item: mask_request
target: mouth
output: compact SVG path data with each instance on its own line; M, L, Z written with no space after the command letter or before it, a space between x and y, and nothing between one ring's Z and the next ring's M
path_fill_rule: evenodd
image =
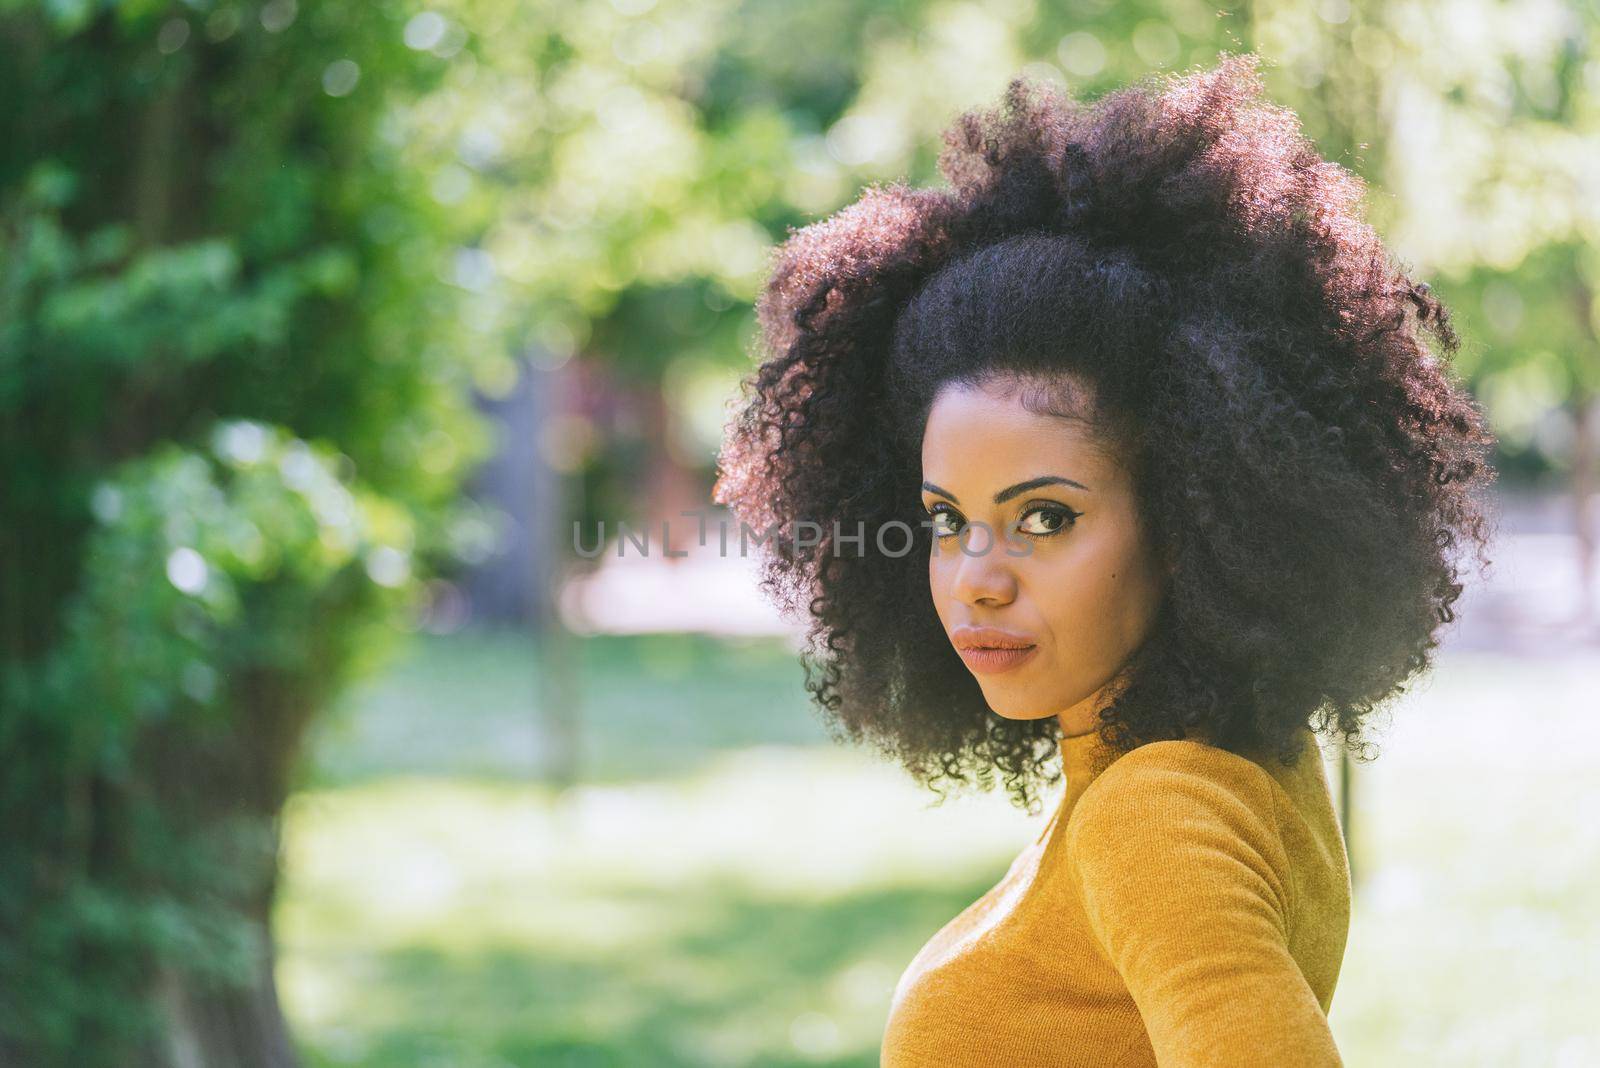
M957 649L970 669L979 674L996 674L1015 669L1028 660L1037 652L1037 647L1033 645L1021 646L993 647L971 646Z

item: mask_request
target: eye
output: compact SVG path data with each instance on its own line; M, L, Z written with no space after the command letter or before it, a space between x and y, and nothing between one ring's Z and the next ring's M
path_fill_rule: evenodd
M959 514L947 506L941 505L937 505L927 510L933 521L931 527L935 538L944 538L958 534L960 529Z
M1018 523L1017 528L1020 532L1034 536L1048 536L1072 525L1080 513L1064 506L1052 504L1037 506L1029 509Z

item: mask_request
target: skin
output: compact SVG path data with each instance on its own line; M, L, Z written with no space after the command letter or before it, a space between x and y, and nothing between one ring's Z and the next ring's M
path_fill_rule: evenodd
M929 559L930 590L947 637L962 624L996 626L1035 643L1039 650L1026 662L999 674L974 673L993 712L1012 720L1058 716L1065 736L1096 730L1098 714L1121 680L1120 671L1148 634L1160 603L1166 573L1139 530L1132 481L1113 455L1097 444L1080 421L1030 411L1022 406L1018 380L1004 376L977 386L953 382L938 393L926 421L922 446L923 501L935 537ZM1083 486L1054 483L1027 489L997 505L993 498L1009 487L1045 476L1060 476Z

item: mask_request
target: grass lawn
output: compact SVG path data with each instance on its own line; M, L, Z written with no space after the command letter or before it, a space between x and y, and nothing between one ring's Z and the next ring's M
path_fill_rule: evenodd
M532 651L523 637L483 632L427 639L320 727L305 782L285 815L285 883L278 913L282 996L309 1064L370 1066L874 1065L890 993L901 969L931 933L990 885L1043 824L994 795L959 797L937 808L894 767L828 744L801 691L799 665L780 642L647 637L590 640L581 649L584 785L559 795L531 779L538 748ZM1356 766L1354 838L1358 879L1350 943L1331 1019L1348 1064L1551 1065L1600 1063L1593 1007L1600 995L1600 723L1592 714L1600 664L1444 654L1437 674L1395 708L1376 763Z

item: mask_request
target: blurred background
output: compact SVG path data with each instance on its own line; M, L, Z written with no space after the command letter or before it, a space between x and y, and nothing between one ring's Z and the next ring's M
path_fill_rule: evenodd
M1349 1064L1600 1065L1600 716L1596 482L1600 437L1600 14L1592 2L1106 0L590 0L370 0L0 0L0 1056L0 1064L368 1066L874 1065L895 979L927 937L996 881L1045 820L978 793L935 807L898 769L830 742L804 697L796 634L755 591L753 560L697 543L723 420L754 340L752 307L771 246L881 180L934 184L940 132L961 109L991 105L1019 71L1093 96L1148 73L1214 63L1220 50L1260 52L1271 98L1296 109L1324 154L1368 179L1370 215L1397 255L1446 298L1465 341L1458 365L1502 439L1495 572L1469 589L1437 665L1378 722L1376 763L1327 753L1355 868L1354 923L1331 1023Z

